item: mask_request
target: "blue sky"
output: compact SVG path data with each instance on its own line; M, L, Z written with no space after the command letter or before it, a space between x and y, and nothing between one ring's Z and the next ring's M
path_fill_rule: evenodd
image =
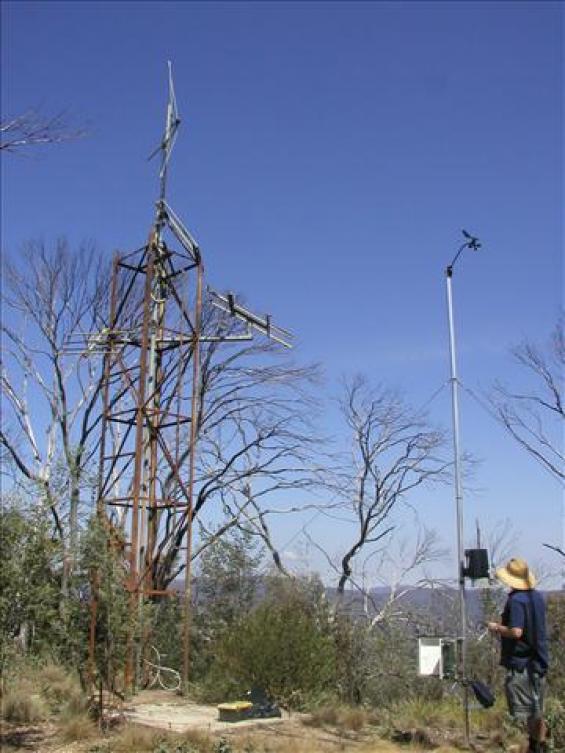
M363 371L373 381L399 385L415 405L421 405L448 377L447 333L443 269L455 252L462 226L482 237L484 250L461 259L454 280L461 378L471 389L488 388L495 379L519 380L508 358L508 347L525 337L544 341L555 322L562 302L563 270L562 177L563 8L558 2L245 3L103 2L3 2L2 7L2 116L40 106L46 114L66 110L77 122L88 124L88 136L77 142L3 162L2 244L9 256L28 238L67 235L74 243L89 237L105 250L138 248L147 236L157 192L156 163L145 160L162 134L166 93L166 59L172 59L182 124L171 168L169 201L200 241L211 285L241 291L256 310L267 311L298 336L297 359L323 363L328 394L335 394L340 375ZM501 519L515 517L522 552L532 559L542 558L541 541L553 540L560 529L561 490L535 463L519 452L478 405L464 396L462 407L463 445L484 461L474 481L481 491L468 496L468 528L478 514L486 528ZM454 528L451 492L447 489L422 498L423 517L451 544ZM450 425L449 395L446 389L431 406L434 420ZM331 545L338 540L331 526L321 532ZM340 430L330 412L326 430ZM283 525L281 541L293 531Z

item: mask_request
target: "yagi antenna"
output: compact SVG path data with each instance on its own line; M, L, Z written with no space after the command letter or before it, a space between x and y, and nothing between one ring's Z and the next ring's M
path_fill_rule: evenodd
M292 333L287 330L273 324L270 315L266 315L262 318L256 314L246 309L236 301L235 295L229 292L223 295L208 287L208 293L212 304L221 310L242 321L252 328L260 332L272 340L288 348L292 348L292 344L290 341L293 337Z

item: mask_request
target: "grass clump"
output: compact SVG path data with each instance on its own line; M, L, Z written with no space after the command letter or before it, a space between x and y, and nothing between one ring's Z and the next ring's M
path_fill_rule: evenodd
M30 723L42 721L46 718L48 711L44 702L40 695L27 692L25 688L14 688L7 691L3 696L1 705L2 715L5 720L14 723Z
M390 708L390 721L395 727L406 729L424 727L450 729L456 729L461 723L461 704L450 699L435 701L417 698L406 701L395 704Z
M190 745L199 753L215 753L215 744L209 734L201 730L196 729L194 730L188 730L181 735L180 738L183 743Z
M76 713L70 715L64 715L59 724L59 734L62 740L67 743L93 738L97 733L97 728L90 716L86 712Z
M565 750L565 704L556 698L549 698L547 702L545 714L548 725L551 742L555 751Z
M112 740L111 749L112 753L152 753L160 745L166 741L166 737L163 733L153 729L139 725L128 725Z
M312 711L310 715L303 722L309 726L315 727L332 726L336 726L338 719L338 709L337 705L327 704L329 705L324 705Z
M43 664L34 662L22 662L17 673L11 673L5 683L2 706L2 715L8 720L7 713L13 717L24 717L30 714L37 720L45 718L50 715L69 717L82 714L87 710L88 700L81 688L78 677L63 667L52 663ZM29 707L27 712L25 706Z
M86 710L88 701L82 690L77 676L69 672L62 666L50 663L43 666L37 671L37 682L45 699L54 713L60 712L67 715L81 714Z
M305 721L306 724L313 727L318 727L329 726L344 730L358 732L370 723L369 715L365 709L361 707L355 707L333 704L326 704L314 710Z
M347 707L342 710L340 717L340 726L346 730L358 732L362 730L368 723L368 715L364 708L359 707L355 708Z

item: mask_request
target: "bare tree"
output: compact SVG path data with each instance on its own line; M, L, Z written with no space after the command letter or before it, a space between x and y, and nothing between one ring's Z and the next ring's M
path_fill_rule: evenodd
M75 254L63 239L51 251L42 243L29 243L16 263L6 263L2 330L5 343L2 365L3 424L0 435L5 471L13 485L23 485L49 509L64 551L66 584L76 558L82 515L92 512L95 495L101 418L102 358L90 352L93 338L85 333L103 332L108 325L108 265L92 246L84 245ZM226 344L213 341L202 344L201 408L197 421L198 454L194 518L204 534L194 552L197 556L206 544L236 525L245 526L266 545L279 569L285 569L271 537L271 521L275 515L290 514L304 507L304 500L294 498L290 505L285 495L302 493L314 486L319 470L314 459L319 444L312 424L317 405L309 395L317 377L317 368L296 366L269 343ZM160 519L154 582L164 587L180 573L179 557L188 520L180 525L173 511L163 511ZM229 334L237 326L231 317L210 307L205 313L208 334ZM180 497L179 478L164 468L158 477L167 498ZM187 444L179 464L183 468L190 449ZM120 400L119 389L113 399Z
M427 571L427 566L446 558L447 550L441 547L437 533L415 522L416 539L396 539L391 531L381 541L381 545L364 556L350 574L349 581L358 598L353 601L358 602L370 628L395 620L406 620L411 618L405 601L407 596L417 590L423 588L433 588L435 584L434 580ZM323 553L330 567L337 576L341 578L340 563L332 560L327 554L306 532L306 537L317 549ZM384 589L379 596L375 590L379 587Z
M64 112L51 117L45 117L35 110L31 109L20 115L10 119L0 121L0 151L13 152L32 146L51 144L77 139L84 134L84 129L70 127Z
M444 433L429 426L425 415L414 413L397 393L381 386L373 390L364 378L359 376L344 385L344 395L340 402L341 411L351 435L351 448L341 471L337 472L329 482L351 516L352 536L339 563L337 589L342 598L346 584L352 579L354 562L363 553L368 554L395 529L394 516L397 507L420 485L439 481L445 476L450 464L440 455L444 442ZM427 535L422 543L426 552L434 542Z
M545 547L555 552L560 555L560 556L565 558L565 550L555 545L545 544L544 545Z
M512 350L514 360L530 378L532 385L522 390L511 389L501 383L497 383L490 401L497 418L517 443L525 450L563 486L565 482L565 473L563 439L565 413L563 399L563 384L565 361L565 345L564 316L562 312L552 333L547 347L543 348L525 340ZM554 544L543 545L565 558L564 548ZM565 516L565 501L562 512Z
M491 401L498 418L516 442L533 457L561 483L565 482L563 443L563 432L565 416L563 397L563 379L565 363L565 345L564 322L562 314L551 335L549 346L543 349L526 340L512 350L514 360L531 379L531 386L521 390L512 389L497 382Z
M83 244L75 254L64 239L60 239L51 251L41 242L31 242L26 245L16 263L6 263L4 273L2 333L4 344L1 366L2 398L4 405L0 443L4 456L4 473L9 473L16 485L23 485L49 508L64 551L64 588L77 555L80 509L85 505L85 476L94 456L99 413L97 406L101 376L98 362L84 357L84 350L71 345L73 337L102 326L106 306L107 268L91 244Z
M436 532L416 523L417 534L415 541L407 539L399 541L397 547L384 546L364 559L361 572L364 604L364 612L372 627L387 620L405 616L407 611L401 601L417 589L430 587L434 581L426 570L427 566L443 559L447 556L447 550L441 546ZM370 590L377 583L386 588L385 600L381 602L376 601Z
M252 343L246 347L209 342L203 348L200 405L197 438L197 471L194 515L204 536L194 552L195 558L212 542L232 527L237 526L259 538L266 547L280 572L287 572L271 536L270 520L276 516L304 510L313 503L301 500L289 505L286 496L306 493L318 484L321 471L317 457L320 441L313 424L318 405L311 395L311 388L319 379L317 366L296 366L273 344ZM163 588L181 572L182 565L177 562L187 523L175 528L172 514L165 522L160 546L162 554L155 576L156 582ZM207 331L227 333L236 325L223 312L208 312ZM176 480L171 476L167 482L174 486Z
M487 530L484 536L484 543L487 549L491 568L497 568L506 563L516 549L518 538L518 534L511 519L498 520L492 527Z

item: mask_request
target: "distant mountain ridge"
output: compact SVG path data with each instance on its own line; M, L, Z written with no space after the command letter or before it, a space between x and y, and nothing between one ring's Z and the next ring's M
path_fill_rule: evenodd
M391 612L401 611L414 624L419 624L423 632L438 632L447 633L455 631L459 620L458 589L449 586L427 587L405 585L397 588L397 593L403 593L391 606ZM370 589L367 599L356 589L346 589L343 598L343 609L355 618L367 617L372 620L385 605L391 594L390 588L382 586ZM489 600L491 609L501 612L506 596L505 591L495 589L472 587L466 590L466 601L468 620L475 628L480 628L485 621L485 600ZM335 604L338 599L337 588L328 586L324 590L329 603ZM193 580L194 601L198 604L202 604L203 600L198 588L198 577ZM263 582L257 584L258 601L262 600L266 586L266 579L259 579ZM184 590L184 584L176 580L172 587L181 594ZM558 594L565 596L564 591L542 591L545 595Z

